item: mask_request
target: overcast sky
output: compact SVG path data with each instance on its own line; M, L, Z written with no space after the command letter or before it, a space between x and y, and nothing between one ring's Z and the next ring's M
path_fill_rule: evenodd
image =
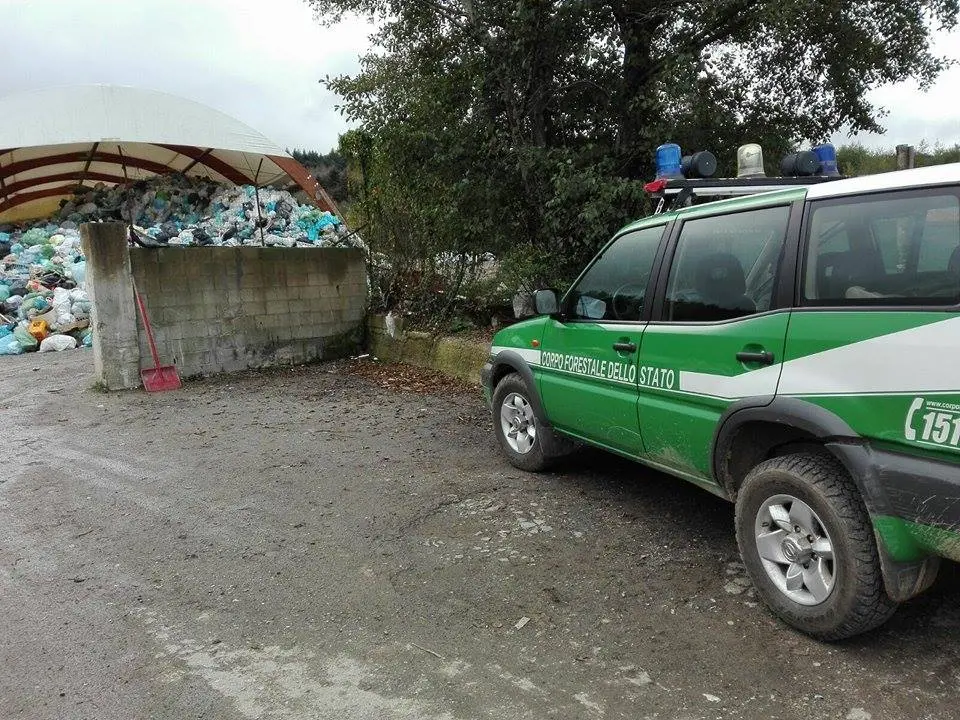
M84 83L113 83L139 86L177 94L208 105L244 121L280 145L326 151L334 147L346 124L334 109L336 99L317 82L325 75L357 71L370 29L362 20L354 20L329 29L316 22L304 0L0 0L0 27L4 32L0 50L0 94L56 85ZM890 110L886 136L860 138L867 145L889 147L899 143L960 143L960 101L956 100L960 79L960 66L945 73L929 93L920 95L912 83L876 90L873 99ZM937 37L937 52L960 59L960 33Z

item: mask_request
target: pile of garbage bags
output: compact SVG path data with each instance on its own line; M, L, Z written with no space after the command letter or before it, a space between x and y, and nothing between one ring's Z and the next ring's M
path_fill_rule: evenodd
M76 224L68 222L54 232L39 227L17 232L0 231L0 343L0 355L13 355L36 350L47 352L90 346L92 341L89 325L91 305L84 287L85 264L80 247L80 236Z
M85 261L80 242L79 225L84 222L123 221L132 227L131 241L147 247L182 246L254 246L295 247L359 246L359 238L347 234L338 217L309 205L300 204L291 193L280 189L221 185L209 180L175 174L115 187L100 185L85 190L62 204L55 217L23 226L0 226L0 356L33 351L56 351L91 346L90 303L85 290Z
M310 205L300 204L290 192L273 188L222 185L204 178L194 178L173 174L121 186L107 187L101 184L83 191L61 207L58 217L60 221L76 223L104 220L122 221L135 226L136 240L146 245L192 246L197 245L262 245L279 247L348 245L358 241L348 236L338 217Z

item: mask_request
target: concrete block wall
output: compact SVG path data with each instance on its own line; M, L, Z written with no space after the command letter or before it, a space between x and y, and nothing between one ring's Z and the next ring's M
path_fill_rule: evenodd
M130 264L137 287L143 297L155 335L162 364L175 364L183 377L340 357L357 351L362 345L367 286L363 257L359 250L332 248L254 248L200 247L192 248L130 249ZM141 365L152 366L147 338L141 327L139 334Z

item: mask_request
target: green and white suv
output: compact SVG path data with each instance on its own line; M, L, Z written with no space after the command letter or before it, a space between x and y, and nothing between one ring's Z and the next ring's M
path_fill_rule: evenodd
M960 561L960 163L811 185L699 205L646 218L624 228L603 249L559 302L551 290L534 294L538 315L498 332L482 377L499 443L512 464L528 471L541 471L579 442L604 448L689 481L736 503L736 536L744 564L761 598L784 622L821 639L839 639L874 628L890 617L897 605L930 586L942 557Z

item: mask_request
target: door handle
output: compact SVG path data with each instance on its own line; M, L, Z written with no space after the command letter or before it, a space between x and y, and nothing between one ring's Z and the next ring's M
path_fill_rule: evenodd
M753 363L765 365L772 365L775 361L775 357L773 353L768 351L741 351L736 354L736 359L743 363Z
M628 353L632 353L636 352L637 348L636 344L632 342L615 342L612 346L615 351L619 352Z

